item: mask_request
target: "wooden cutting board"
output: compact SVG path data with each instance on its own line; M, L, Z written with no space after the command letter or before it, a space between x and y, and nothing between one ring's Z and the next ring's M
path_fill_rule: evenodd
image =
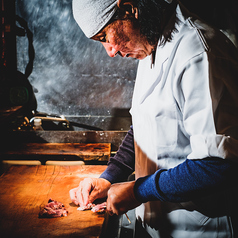
M19 237L45 237L70 237L91 238L100 237L105 216L104 214L97 214L90 211L77 211L77 206L71 203L69 195L69 190L77 186L82 179L86 177L98 177L105 170L106 166L83 165L81 166L48 166L43 165L39 166L13 166L5 173L0 178L0 205L1 209L0 222L0 238ZM62 202L65 206L69 213L67 217L55 218L38 218L38 214L40 210L47 203L49 198Z

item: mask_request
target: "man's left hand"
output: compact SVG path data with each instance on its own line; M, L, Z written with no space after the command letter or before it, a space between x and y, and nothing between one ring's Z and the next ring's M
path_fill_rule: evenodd
M108 191L107 208L108 213L111 215L116 214L116 215L120 215L126 213L127 211L135 208L141 204L141 202L137 201L134 195L134 188L135 180L131 182L117 183L112 185Z

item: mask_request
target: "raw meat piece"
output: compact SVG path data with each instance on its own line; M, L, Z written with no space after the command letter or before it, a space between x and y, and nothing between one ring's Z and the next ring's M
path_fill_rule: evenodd
M81 211L90 210L94 212L101 213L103 213L106 209L106 202L103 203L99 204L96 205L91 203L90 203L87 205L82 207L78 207L77 210Z
M50 198L48 202L44 207L39 213L39 218L54 218L59 217L66 216L68 215L68 211L65 209L64 205L60 202L55 201Z
M96 206L94 204L90 203L88 205L79 207L78 206L77 210L82 211L89 210L93 208L93 206Z
M98 204L94 206L91 210L91 211L99 213L103 213L106 209L106 202L103 203L99 204Z

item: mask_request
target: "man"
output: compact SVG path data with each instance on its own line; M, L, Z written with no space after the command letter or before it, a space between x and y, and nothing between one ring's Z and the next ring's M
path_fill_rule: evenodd
M219 31L207 25L195 16L190 13L177 1L153 0L73 0L73 10L75 19L87 37L102 43L109 56L113 57L118 54L123 57L132 57L141 60L139 64L133 97L131 112L133 125L114 158L110 159L106 170L99 179L88 178L82 181L78 187L70 191L71 198L74 203L81 206L86 205L98 198L107 197L107 209L110 214L122 214L136 207L137 223L137 228L142 228L146 233L147 237L176 237L182 238L203 237L238 237L237 229L238 225L236 204L238 147L238 53L233 44ZM131 182L122 182L135 170L136 180ZM136 232L136 237L146 237L141 232Z

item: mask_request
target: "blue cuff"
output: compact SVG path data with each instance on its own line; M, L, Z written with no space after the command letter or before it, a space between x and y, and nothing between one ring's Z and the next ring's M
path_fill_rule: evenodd
M125 172L126 169L121 167L120 164L111 163L106 169L100 176L100 178L103 178L109 181L111 184L121 182L126 180L128 176Z
M119 170L117 174L117 167L112 165L111 167L107 167L107 168L100 176L100 178L103 178L107 180L112 184L118 181L116 181L116 180L119 174L120 177L120 172ZM109 171L114 171L113 173ZM115 171L114 169L113 167L115 167Z
M158 187L158 180L161 173L161 172L166 171L161 169L162 170L159 170L155 173L151 175L143 177L137 179L134 186L134 194L136 198L139 202L146 203L144 202L159 200L164 201L163 195L159 188Z

